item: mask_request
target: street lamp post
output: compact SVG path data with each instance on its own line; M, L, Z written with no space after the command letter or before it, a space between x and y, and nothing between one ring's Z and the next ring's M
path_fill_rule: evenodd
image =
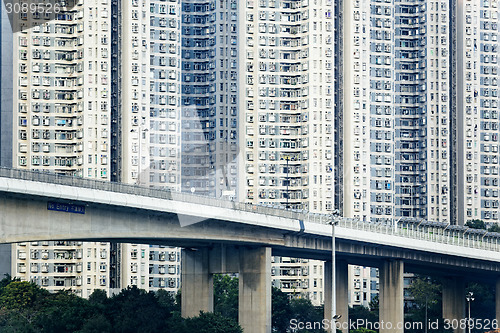
M471 333L471 322L470 324L471 318L471 302L472 302L476 299L472 296L474 295L473 292L469 291L466 295L466 300L468 304L468 319L467 321L468 333Z

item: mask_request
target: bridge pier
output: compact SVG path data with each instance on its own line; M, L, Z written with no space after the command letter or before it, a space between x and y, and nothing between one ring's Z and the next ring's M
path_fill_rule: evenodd
M383 262L382 266L379 271L379 284L380 288L379 295L379 301L380 333L404 333L404 302L403 283L404 263L400 260L389 260Z
M340 319L337 321L340 327L344 326L347 327L349 321L348 316L348 265L346 260L336 260L336 288L335 292L336 302L336 314L341 315ZM333 290L332 285L332 261L326 261L324 265L324 317L329 324L332 323L332 294ZM330 328L327 332L335 332L334 328ZM348 328L342 330L343 333L348 333Z
M181 303L181 313L184 318L198 316L200 311L212 312L214 308L213 281L213 274L239 272L239 323L246 333L271 333L272 326L271 319L271 248L267 247L252 248L248 247L229 247L218 245L211 248L202 247L195 250L187 249L182 250L182 280Z
M272 310L271 303L271 248L267 247L252 248L246 247L241 247L239 253L240 257L239 282L239 323L245 333L271 333L272 326L271 319L271 314Z
M466 319L465 308L465 281L464 277L452 277L444 279L443 283L442 292L443 314L443 318L451 321L456 320L460 323L460 320ZM453 333L464 333L466 329L462 329L461 330L459 326Z
M196 250L182 249L182 268L181 313L184 318L198 316L200 311L209 312L213 312L213 276L209 270L209 248L200 248Z
M500 326L500 277L498 277L496 283L496 292L495 296L496 302L496 316L497 322Z

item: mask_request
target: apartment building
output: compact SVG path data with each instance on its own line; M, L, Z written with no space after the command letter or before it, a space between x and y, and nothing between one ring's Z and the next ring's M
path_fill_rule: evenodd
M490 223L499 223L499 212L498 185L499 181L498 158L499 125L498 104L498 16L499 12L497 0L489 1L465 1L457 5L457 17L456 21L457 35L457 100L457 162L461 167L457 170L458 206L458 217L461 222L473 219L480 219Z
M332 102L333 50L331 34L333 28L332 3L327 1L263 1L247 1L241 37L245 42L239 46L244 50L244 60L240 64L240 72L245 74L240 76L240 87L245 87L244 96L240 101L240 110L246 110L240 129L245 139L240 173L246 177L246 184L240 188L240 197L247 202L276 205L294 209L307 209L314 212L324 212L332 209L332 124L333 106Z
M272 286L278 288L292 297L305 297L310 299L315 305L319 305L324 302L323 285L323 266L321 262L295 258L281 257L272 257Z
M344 2L345 19L343 44L344 78L343 124L344 150L353 154L343 154L344 176L344 215L366 221L391 222L398 216L428 217L426 207L427 182L422 181L426 175L427 155L425 150L426 126L424 120L427 112L426 83L426 64L435 62L427 57L426 46L426 1L395 2L389 1L363 1Z
M111 138L110 122L111 84L110 47L111 27L109 23L110 4L100 2L68 4L60 13L30 12L12 15L13 35L13 81L14 85L13 104L13 140L12 163L14 167L49 171L65 175L110 180ZM110 285L110 268L109 261L111 249L109 243L90 243L59 241L12 244L12 275L25 280L31 280L52 291L70 288L78 295L86 297L95 289L108 289ZM93 45L87 49L84 45Z
M414 0L406 1L361 0L340 2L337 11L343 11L343 25L336 30L339 44L336 55L342 67L335 98L339 106L336 116L338 137L336 150L342 156L334 162L341 175L343 203L341 207L345 216L367 221L392 224L402 217L410 217L451 224L462 224L473 219L480 219L490 223L498 223L498 150L499 118L496 109L498 105L498 66L497 62L498 40L498 1L434 1ZM351 291L351 302L359 299L355 291ZM359 295L365 295L360 287Z
M128 244L121 244L120 253L121 262L120 277L122 288L126 286L136 286L141 289L149 291L164 290L174 294L180 289L180 249L178 248L154 245Z
M416 0L412 1L360 0L343 2L338 10L343 11L343 27L337 30L337 37L342 45L336 53L342 64L341 74L337 75L341 89L336 90L335 100L339 102L336 118L343 125L336 127L339 138L336 142L339 159L335 162L336 168L342 174L343 204L339 206L344 216L372 222L394 224L400 217L412 217L454 224L452 189L455 175L453 160L453 150L456 143L452 134L454 126L453 110L453 51L451 47L453 12L449 1L432 1ZM378 278L371 268L351 266L349 270L350 292L350 304L366 306L378 292Z
M259 0L240 4L239 29L240 51L239 76L240 144L242 153L239 157L240 165L239 199L245 202L282 207L286 209L302 209L314 212L329 212L333 206L333 101L333 2L328 0L291 1ZM323 297L323 281L318 272L323 269L321 262L281 257L275 257L273 265L273 284L286 292L297 297L308 297L316 304L321 304Z
M131 73L123 72L122 84L123 106L122 129L124 134L123 147L123 181L142 185L155 186L217 197L226 196L235 197L237 180L236 170L237 142L237 114L236 110L238 98L237 79L238 54L237 49L237 2L193 1L133 1L123 4L123 38L121 42L121 55L124 68L131 68Z
M110 275L109 259L110 251L109 243L92 243L60 241L21 243L13 245L13 266L12 275L26 281L31 281L51 291L70 289L78 296L87 297L96 289L108 290Z
M337 53L343 62L340 118L344 127L339 128L343 142L338 151L353 152L344 155L336 165L343 167L344 216L385 223L392 223L401 217L412 217L453 224L464 224L467 220L476 219L498 223L498 126L497 59L498 1L465 1L460 3L444 1L409 1L361 0L344 3L343 47Z
M12 120L13 114L12 110L13 106L12 99L13 91L12 93L13 85L11 78L12 76L12 60L13 62L12 45L13 41L12 34L12 30L8 16L4 11L1 11L0 20L0 43L1 47L0 56L0 73L1 77L0 84L0 160L0 166L12 166Z
M377 268L357 266L350 266L348 273L348 280L350 284L349 286L348 301L350 306L360 306L369 307L371 302L378 296L379 288L379 273Z
M117 77L128 84L138 85L139 80L134 74L143 72L142 64L134 64L133 71L118 75L116 66L123 56L117 52L118 25L114 14L121 11L120 4L103 1L85 2L81 1L67 6L58 14L23 13L12 16L15 29L13 50L14 58L14 93L13 167L50 171L60 174L104 180L118 180L127 166L149 165L149 137L144 130L132 131L133 126L149 125L149 99L138 97L143 91L122 91L117 88ZM129 285L136 285L148 290L164 289L173 292L178 289L180 280L179 249L140 245L85 242L52 241L16 244L12 246L12 274L24 280L31 280L52 291L71 288L78 296L87 297L97 288L111 293ZM128 105L126 117L139 112L139 106L148 112L148 124L142 119L121 117L121 105ZM120 139L126 140L145 139L129 150L120 151ZM133 105L120 100L122 93L139 101ZM126 181L140 183L139 170Z
M12 99L13 94L12 69L13 54L12 53L12 30L8 16L6 12L2 10L0 12L0 101L0 166L4 167L8 167L12 166L12 122L13 114L12 110L13 106ZM0 276L4 276L4 274L10 274L11 260L11 256L10 245L3 243L0 247ZM3 3L0 8L3 8Z

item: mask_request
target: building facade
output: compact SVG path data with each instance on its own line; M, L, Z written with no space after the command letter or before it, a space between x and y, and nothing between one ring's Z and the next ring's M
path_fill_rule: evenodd
M14 29L13 58L13 80L15 87L13 97L14 118L12 163L14 167L49 171L65 175L110 180L110 90L111 85L110 70L110 41L111 27L108 22L110 4L80 2L63 9L59 14L34 12L20 13L11 17ZM110 244L55 241L12 245L12 269L15 276L25 280L31 280L42 286L54 291L71 287L79 296L86 296L95 289L108 289L110 279ZM94 47L85 48L86 44Z
M166 290L174 295L180 289L180 249L178 248L154 245L128 244L125 243L120 245L120 261L121 269L119 270L121 283L122 288L129 286L136 286L141 289L149 291Z
M497 111L498 103L498 16L499 12L498 1L466 1L457 5L457 62L457 160L461 168L457 171L458 183L458 213L459 221L465 221L473 219L480 219L486 222L499 223L499 206L498 191L499 173L498 166L499 116Z
M4 3L0 7L0 73L1 80L0 81L0 166L5 167L12 167L12 142L13 138L12 131L13 105L12 100L13 96L12 67L13 56L12 51L12 45L13 41L12 34L12 27L8 16L5 10ZM0 247L0 275L10 274L11 262L11 246L8 244L2 244Z
M143 129L149 129L150 98L142 97L149 82L129 91L117 88L118 82L125 82L135 87L143 82L145 70L143 62L130 64L132 71L119 74L121 81L117 80L117 64L122 56L117 53L117 35L123 24L118 24L114 15L122 11L121 4L100 1L86 2L81 1L61 8L59 13L22 13L13 16L14 35L13 52L14 111L12 165L17 168L49 171L64 175L109 180L123 179L141 185L138 166L149 165L150 134ZM180 272L178 249L139 245L85 242L52 241L25 243L12 245L12 274L20 279L33 281L51 291L70 289L82 297L88 297L96 288L112 293L131 284L149 290L163 289L174 292L179 288ZM120 100L122 95L131 97L135 104ZM130 56L144 55L134 49ZM161 128L153 127L151 131L153 136ZM125 173L131 167L136 167L135 171ZM128 112L121 112L124 104ZM123 26L130 22L125 19ZM127 143L122 146L120 139ZM147 113L147 119L141 116Z
M337 56L342 59L342 90L338 92L343 106L337 110L344 126L338 128L343 139L337 141L342 160L336 163L343 175L343 205L344 216L384 223L392 223L402 217L420 218L444 223L459 224L475 219L498 223L498 143L498 116L495 110L497 103L497 29L498 11L497 2L466 1L462 3L443 1L381 1L361 0L343 3L343 48L338 49Z
M332 97L333 63L333 48L331 35L333 28L333 2L324 1L251 1L246 4L240 35L244 42L239 45L244 55L240 64L240 72L245 74L240 76L240 87L245 87L240 102L240 109L245 111L239 134L246 139L241 146L245 153L241 155L241 173L247 180L240 189L240 197L246 202L276 205L293 209L304 209L316 212L331 211L333 186L332 173L333 108Z
M333 29L334 21L333 2L326 0L303 1L299 0L282 1L268 0L258 0L239 4L239 56L240 121L239 132L241 153L239 157L239 201L316 212L330 212L333 208L333 76ZM318 306L323 300L323 291L322 266L322 262L282 257L275 257L273 267L273 284L294 297L308 297Z

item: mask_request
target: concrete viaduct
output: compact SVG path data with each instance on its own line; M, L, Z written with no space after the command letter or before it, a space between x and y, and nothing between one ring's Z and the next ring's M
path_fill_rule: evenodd
M182 264L182 316L196 316L200 310L213 311L213 273L239 273L239 320L246 333L271 333L271 255L325 260L325 319L331 319L331 297L335 294L340 325L348 320L347 269L348 264L379 267L380 291L380 321L393 324L382 328L379 332L404 332L397 324L404 322L403 273L410 272L438 275L447 280L443 285L443 317L450 319L465 319L465 277L473 277L496 285L496 317L500 322L500 235L451 226L402 220L396 226L376 225L342 218L335 230L336 275L337 291L332 293L332 229L330 216L251 205L134 186L11 169L0 169L0 243L53 240L117 241L162 244L183 247Z

